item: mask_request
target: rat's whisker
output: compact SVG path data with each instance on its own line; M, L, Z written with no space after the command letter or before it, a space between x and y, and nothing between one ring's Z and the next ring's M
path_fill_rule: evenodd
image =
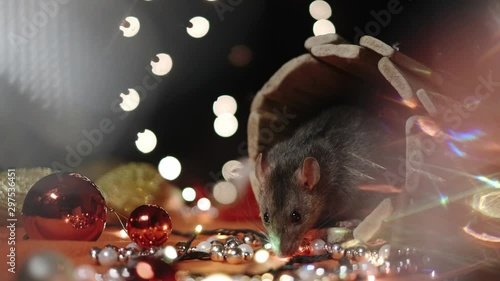
M361 172L358 170L344 165L344 168L350 172L352 174L358 177L371 180L374 180L374 178Z
M358 156L357 154L350 152L349 153L349 154L362 161L363 163L368 164L372 167L380 169L386 170L386 168L366 158Z

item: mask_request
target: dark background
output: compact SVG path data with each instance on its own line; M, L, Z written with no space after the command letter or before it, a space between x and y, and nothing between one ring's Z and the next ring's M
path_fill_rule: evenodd
M0 104L1 108L0 164L2 168L52 166L55 162L64 163L68 146L73 148L84 138L82 131L97 128L101 118L110 118L117 129L104 136L103 142L93 148L92 153L82 159L76 170L107 161L144 161L156 165L166 155L176 156L182 164L182 173L175 183L181 186L214 182L209 173L217 173L226 161L244 156L238 150L238 145L246 140L246 124L252 98L275 71L288 60L305 52L303 42L313 34L312 27L315 21L309 14L309 1L274 1L252 0L232 1L239 4L219 17L213 3L201 0L177 1L67 1L50 21L38 30L33 38L19 45L9 43L9 38L1 38ZM391 15L391 21L374 36L398 47L403 53L443 72L448 78L459 79L467 67L498 40L494 35L498 29L500 14L497 1L431 1L401 0L402 13ZM138 108L122 120L109 107L121 92L141 84L150 61L160 52L168 53L173 59L173 70L163 78L160 86L149 92ZM338 34L352 42L356 36L355 27L365 30L366 24L375 19L370 11L378 12L387 8L388 1L365 1L331 0L332 18ZM239 130L231 138L220 138L213 129L212 103L222 94L232 95L238 102ZM40 10L38 1L18 1L13 4L1 3L3 37L21 30L33 13ZM136 134L146 128L152 130L158 138L158 146L149 154L140 153L135 146ZM210 31L201 39L190 38L185 29L193 16L202 16L210 20ZM227 58L234 45L245 45L252 50L252 60L246 67L234 67ZM121 21L128 15L139 17L142 29L134 38L124 38L118 28Z

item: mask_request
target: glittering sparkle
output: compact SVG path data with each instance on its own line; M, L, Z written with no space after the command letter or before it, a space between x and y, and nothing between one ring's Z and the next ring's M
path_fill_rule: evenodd
M448 132L450 135L450 137L457 141L470 141L475 140L484 135L486 134L482 131L478 129L474 129L469 131L463 132L456 132L450 129L449 128Z
M446 142L451 151L452 151L457 155L461 157L465 157L466 155L466 153L460 150L453 142L449 141Z
M447 205L448 202L449 204L449 197L446 195L440 195L440 201L441 205Z
M497 180L493 180L488 178L484 176L475 176L475 178L495 188L500 188L500 182Z

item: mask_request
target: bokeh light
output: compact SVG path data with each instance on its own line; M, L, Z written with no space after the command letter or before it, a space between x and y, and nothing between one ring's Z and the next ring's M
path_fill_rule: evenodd
M153 59L150 64L152 68L152 72L156 75L161 76L168 74L171 70L173 66L173 62L171 57L167 54L163 53L160 53L156 55L158 59L156 63Z
M291 276L286 274L284 274L280 276L279 281L294 281L294 277Z
M222 95L217 98L217 99L213 104L213 111L216 116L219 116L223 114L229 114L233 115L236 113L237 109L237 103L235 99L231 96L227 95Z
M252 59L252 52L250 48L244 45L237 45L233 47L232 47L229 55L228 58L231 64L237 67L242 67L248 65Z
M148 280L153 278L154 276L154 274L152 266L150 264L140 261L142 262L137 263L136 268L137 275L142 278Z
M140 133L137 134L137 139L135 142L136 146L138 150L145 154L149 153L154 150L157 144L157 139L155 134L151 131L145 128L144 132Z
M196 190L191 187L185 187L182 192L182 196L185 201L190 202L194 201L196 198Z
M260 249L256 251L254 255L254 260L258 263L265 263L269 259L269 255L270 255L268 251L264 249Z
M125 37L132 37L136 35L139 32L140 28L140 22L136 17L130 16L123 21L122 22L119 28L123 33L124 38Z
M326 19L330 18L332 14L332 10L330 5L326 2L321 0L317 0L312 2L309 6L309 10L310 14L314 19L319 20Z
M274 276L272 274L268 273L264 273L261 278L262 281L272 281L274 280Z
M214 129L217 134L222 137L229 137L235 134L238 128L238 122L235 116L231 114L225 113L217 117L214 122Z
M174 157L170 156L167 156L160 161L158 168L160 175L164 178L168 180L175 180L180 174L182 169L179 160Z
M242 163L240 161L234 160L230 160L223 165L222 170L222 174L225 180L228 181L241 177L241 171L244 167Z
M313 32L315 36L323 35L332 33L336 33L336 29L334 25L331 21L324 19L323 19L315 22L313 26Z
M238 194L236 186L230 182L224 181L220 181L214 185L213 191L213 195L216 201L222 204L230 204L235 202Z
M208 32L210 27L210 23L207 19L203 17L198 16L191 19L190 20L192 26L186 28L187 32L191 37L196 38L201 38L205 36Z
M204 211L208 211L211 207L211 203L209 199L207 198L200 198L197 203L197 207L201 210Z
M207 277L201 280L205 281L230 281L234 280L229 276L224 274L216 273L218 274L212 274L207 276ZM209 1L211 0L206 0Z
M203 226L201 225L197 225L195 228L195 233L199 234L203 230Z
M121 93L120 96L122 98L122 102L119 104L123 111L132 111L137 108L140 102L140 97L138 93L135 89L128 89L128 94Z
M164 250L164 257L168 260L173 260L177 258L178 254L177 255L177 251L174 246L168 245L170 246L166 246Z

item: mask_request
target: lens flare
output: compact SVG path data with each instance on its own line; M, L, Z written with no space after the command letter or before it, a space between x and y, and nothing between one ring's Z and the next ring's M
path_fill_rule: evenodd
M446 142L450 150L454 152L457 156L462 157L466 157L467 155L467 154L459 149L453 142L449 141Z
M500 182L497 180L493 180L488 178L484 176L475 176L475 178L495 188L500 188Z
M480 137L485 135L486 134L482 131L478 129L473 129L467 132L456 132L450 129L449 128L448 132L451 138L457 141L472 141L477 139Z

